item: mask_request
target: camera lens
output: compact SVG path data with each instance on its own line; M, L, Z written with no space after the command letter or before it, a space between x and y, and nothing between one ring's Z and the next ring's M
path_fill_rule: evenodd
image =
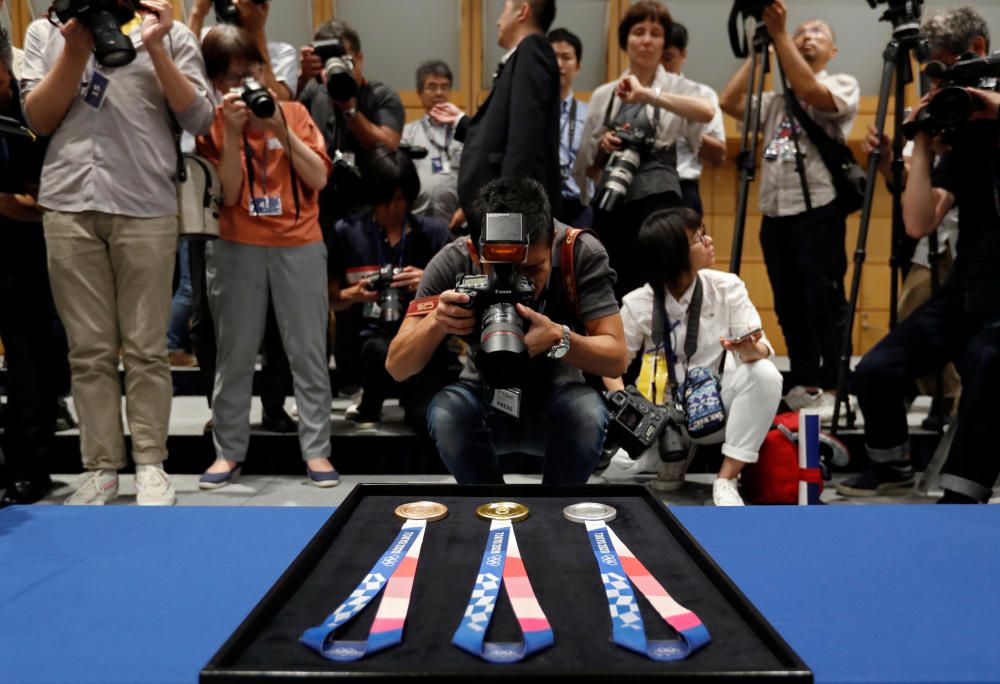
M959 125L967 121L976 108L976 99L966 89L956 86L949 86L937 93L928 105L927 110L930 117L937 123L946 128Z
M326 88L330 97L339 102L345 102L356 96L358 91L358 86L353 73L353 65L349 59L342 57L334 57L327 60L324 67L326 79Z
M390 287L382 291L379 301L380 312L380 321L387 323L395 323L401 320L403 316L403 305L399 289Z
M609 162L607 169L607 179L597 198L597 208L603 211L609 212L613 211L617 204L625 198L640 164L641 156L638 150L626 148L614 154Z
M264 119L271 118L277 112L277 106L275 100L265 88L254 79L248 78L247 77L242 94L242 98L251 111L257 118Z
M113 68L129 65L136 57L136 51L129 36L123 34L120 25L114 16L106 11L94 11L83 15L79 18L93 34L95 56L98 62L104 66Z
M519 386L527 372L529 357L524 338L524 323L513 303L504 302L491 305L484 311L481 340L481 347L476 357L477 366L488 384L501 389Z

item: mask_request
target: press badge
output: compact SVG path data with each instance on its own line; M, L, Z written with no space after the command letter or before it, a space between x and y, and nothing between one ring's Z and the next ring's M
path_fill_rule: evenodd
M105 100L110 83L109 79L98 71L94 71L89 86L83 100L88 105L97 110L101 108Z
M494 388L492 391L492 397L489 403L492 408L514 418L520 418L521 392L519 389L498 389Z
M251 198L249 205L249 211L252 216L282 216L282 206L280 197L261 197L259 198Z
M451 168L449 160L447 158L439 157L435 157L431 159L432 173L436 174L441 173L447 174L451 172Z

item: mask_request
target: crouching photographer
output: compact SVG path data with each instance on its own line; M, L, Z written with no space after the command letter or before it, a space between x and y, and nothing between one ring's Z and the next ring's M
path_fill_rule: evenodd
M865 419L865 441L870 464L856 476L837 485L838 493L848 496L870 496L909 492L916 480L909 453L906 396L912 381L954 362L962 381L962 395L951 449L940 484L945 493L941 503L987 503L1000 470L995 447L995 391L1000 382L1000 201L1000 138L997 127L1000 93L994 91L1000 71L994 57L956 62L956 57L979 43L988 50L989 33L979 14L967 8L942 12L924 22L934 59L953 66L946 69L942 63L926 69L936 86L904 124L904 132L913 137L913 149L903 199L903 214L908 235L917 240L932 232L951 208L957 205L959 238L952 275L925 304L921 305L866 354L855 371L854 386ZM934 142L951 146L934 165Z
M249 447L249 417L255 360L264 331L269 293L290 365L299 416L299 443L310 481L321 488L336 485L340 478L328 459L331 451L329 409L332 402L327 363L325 336L328 318L327 255L318 220L318 195L327 182L330 165L321 134L301 103L276 101L273 93L259 84L264 60L258 48L235 26L220 26L211 31L205 45L210 77L221 92L227 92L208 136L199 139L199 153L217 167L223 192L219 239L208 244L206 252L208 295L218 349L213 402L214 438L217 460L200 478L200 488L212 490L230 483L238 474Z
M426 429L426 408L434 392L446 383L447 361L443 348L428 369L399 387L387 374L385 364L390 342L401 324L428 262L450 241L448 226L440 219L418 217L410 213L420 192L420 179L414 164L406 152L379 148L363 166L373 210L352 216L336 224L333 253L330 260L330 307L337 312L349 310L359 315L362 398L358 405L348 409L346 417L365 429L378 426L384 401L390 392L398 392L407 424L422 434Z
M476 198L475 209L483 218L479 245L460 238L443 249L428 265L402 327L390 347L386 368L399 381L421 370L448 335L462 335L470 344L470 352L459 382L447 386L434 397L427 412L428 428L446 465L460 484L504 482L498 455L518 451L544 457L543 484L581 484L587 480L601 454L609 412L599 394L583 382L583 373L614 377L622 374L626 366L623 326L613 291L614 277L603 247L593 234L577 232L553 220L544 187L532 179L502 177L487 184Z
M723 463L713 487L713 500L716 506L743 506L736 480L745 463L754 463L781 400L782 376L769 359L774 353L762 330L760 316L750 300L744 283L735 275L713 270L714 247L701 222L700 215L689 209L658 210L645 221L638 236L639 270L647 284L623 297L622 316L629 355L643 354L643 363L638 382L641 392L631 387L626 392L621 378L606 378L613 415L609 433L637 437L631 442L649 446L665 460L654 486L660 489L675 489L683 479L688 443L722 443ZM663 437L655 444L655 431L663 429Z

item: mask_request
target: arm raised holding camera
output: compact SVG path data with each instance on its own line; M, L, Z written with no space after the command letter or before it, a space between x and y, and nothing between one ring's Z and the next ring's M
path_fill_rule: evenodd
M79 93L79 85L92 54L94 46L92 33L76 17L59 28L65 43L64 47L52 68L27 95L24 105L26 118L36 132L44 136L51 136L60 125ZM26 58L40 61L45 47L36 30L36 25L31 25L26 35L25 42Z

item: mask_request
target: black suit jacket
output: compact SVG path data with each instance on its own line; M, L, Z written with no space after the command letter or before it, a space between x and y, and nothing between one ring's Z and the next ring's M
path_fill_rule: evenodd
M544 34L536 33L524 38L501 71L487 99L472 118L463 117L456 132L456 138L464 142L458 182L459 200L469 219L473 235L478 236L479 226L474 224L473 202L479 190L490 181L501 176L526 176L536 179L545 187L555 215L561 196L561 176L559 162L560 89L558 67L554 52Z

